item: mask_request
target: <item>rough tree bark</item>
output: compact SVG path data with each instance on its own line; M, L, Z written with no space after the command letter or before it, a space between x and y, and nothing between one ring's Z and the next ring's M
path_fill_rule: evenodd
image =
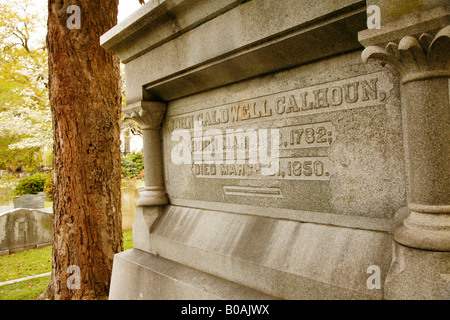
M49 83L54 135L54 203L52 279L43 297L58 299L97 299L108 295L114 254L123 250L121 218L120 186L121 182L120 157L120 115L121 111L120 62L114 54L106 51L100 47L99 37L117 23L118 0L49 0L48 9L48 27L47 42L49 53ZM66 9L71 5L79 6L81 15L80 29L69 29L66 22L71 16ZM80 271L79 286L76 281L78 275L76 267Z

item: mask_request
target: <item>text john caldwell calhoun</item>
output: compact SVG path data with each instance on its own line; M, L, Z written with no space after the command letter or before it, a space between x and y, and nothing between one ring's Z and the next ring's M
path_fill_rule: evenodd
M244 315L248 316L255 315L265 315L263 314L269 315L269 305L231 305L227 304L224 309L222 308L210 307L194 306L188 303L188 306L181 309L181 314L186 315L208 315L209 317L213 316L215 312L220 313L224 313L228 315Z

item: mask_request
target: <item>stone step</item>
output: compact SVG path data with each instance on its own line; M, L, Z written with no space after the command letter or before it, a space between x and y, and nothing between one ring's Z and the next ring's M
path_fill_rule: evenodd
M218 299L229 300L237 299L242 300L271 300L275 298L262 293L240 285L160 257L155 256L146 252L136 249L131 249L115 255L114 262L109 299L114 300L206 300L216 300Z

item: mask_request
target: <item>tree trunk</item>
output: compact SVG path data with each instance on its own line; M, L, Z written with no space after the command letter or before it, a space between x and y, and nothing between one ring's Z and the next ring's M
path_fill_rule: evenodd
M121 100L119 59L113 54L101 48L99 38L103 34L117 23L118 0L49 0L49 10L47 43L49 52L49 86L54 136L54 203L52 280L46 292L47 297L57 299L98 299L108 295L114 254L123 250L121 218L120 187L121 182L120 155L120 122ZM67 27L67 20L77 18L66 8L75 3L80 9L80 29Z

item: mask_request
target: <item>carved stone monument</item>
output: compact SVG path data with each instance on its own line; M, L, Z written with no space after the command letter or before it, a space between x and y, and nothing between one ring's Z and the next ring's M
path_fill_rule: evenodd
M126 67L127 105L123 110L125 117L141 123L144 135L145 187L140 192L133 229L135 248L115 255L109 299L449 299L450 249L450 112L449 100L450 52L449 7L446 1L432 0L406 5L400 1L338 1L204 0L200 1L167 0L149 2L101 38L102 46L117 53ZM380 29L367 29L368 6L380 8Z

